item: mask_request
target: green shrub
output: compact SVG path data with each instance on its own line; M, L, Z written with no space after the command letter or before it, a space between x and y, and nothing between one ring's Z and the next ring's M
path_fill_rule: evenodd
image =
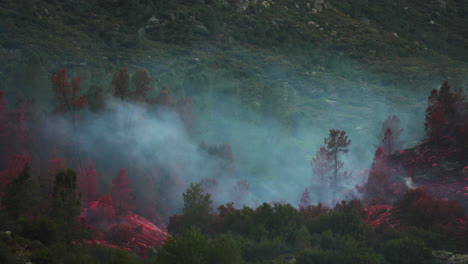
M208 249L209 253L208 259L208 263L216 264L218 263L229 264L233 264L244 263L241 254L241 249L239 241L227 236L223 236L211 242L210 241Z
M123 249L111 248L103 246L97 246L93 245L91 246L83 247L75 250L69 257L70 258L76 255L81 256L74 260L76 262L69 262L71 263L98 263L121 264L134 264L141 263L140 259L135 255ZM77 260L81 258L91 262L80 262ZM70 263L68 262L65 261L65 263Z
M0 263L13 263L15 262L15 258L14 254L10 251L5 243L1 240L0 241Z
M208 247L208 243L207 239L199 230L195 228L190 228L184 237L179 235L174 237L170 237L168 241L158 250L156 258L158 263L164 264L183 263L203 264L207 263L208 259L207 252Z
M326 213L321 215L317 219L313 219L308 223L308 227L311 234L314 233L321 233L326 231L330 231L337 234L344 235L350 235L355 238L360 239L366 237L368 233L368 231L363 221L361 215L354 209L349 212L334 212Z
M55 223L47 217L43 216L40 216L35 219L31 220L23 218L17 221L23 230L19 233L26 238L33 240L37 240L41 241L44 245L50 245L54 242L57 237L57 228Z
M434 263L434 259L432 253L432 251L422 240L405 237L405 238L391 240L385 243L384 247L382 252L385 257L390 263L407 264L427 264Z
M34 263L41 264L50 264L57 263L57 261L56 261L58 257L54 255L51 249L52 248L44 248L34 251L31 257L31 261Z

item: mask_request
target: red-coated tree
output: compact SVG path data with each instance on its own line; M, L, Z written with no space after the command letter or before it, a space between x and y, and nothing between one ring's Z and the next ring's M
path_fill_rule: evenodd
M381 203L391 203L396 198L396 194L397 190L391 182L390 177L390 168L387 164L387 158L384 151L382 147L378 147L376 151L370 172L366 183L361 189L365 200L370 201L372 200Z
M243 180L238 180L231 191L230 196L231 200L238 202L240 205L243 201L244 202L248 195L250 187L250 185L246 179L241 179Z
M134 204L134 200L131 194L132 190L132 180L128 177L126 168L121 168L116 177L113 179L112 184L111 194L114 207L117 216L124 216L130 211L134 210L135 208Z
M447 129L447 119L445 115L443 110L443 106L440 104L436 104L432 109L426 116L425 128L430 141L430 142L435 143L437 144L444 135Z
M202 142L199 147L201 151L205 152L209 156L217 161L217 166L213 170L213 174L220 178L226 177L227 178L234 176L234 155L230 144L223 144L215 145L217 144L210 145Z
M79 190L81 194L82 203L86 206L90 202L95 201L98 197L98 186L97 173L94 166L94 162L89 158L88 159L85 166L78 169L78 184Z
M403 197L398 201L396 203L396 207L399 211L400 216L403 223L413 225L418 227L432 229L432 230L442 228L445 233L449 230L456 230L457 224L457 220L463 218L464 214L463 208L455 202L439 199L434 199L431 195L421 188L418 188L407 191Z
M154 101L154 103L160 106L165 107L169 107L174 105L175 101L172 97L171 97L169 89L168 90L167 86L163 86L163 87L159 92L157 96Z
M464 115L463 111L465 96L461 88L456 91L452 92L448 82L445 82L439 90L433 89L430 96L428 98L428 105L426 109L426 116L425 127L427 135L431 143L438 143L442 136L453 132L453 128L455 128L455 123L462 121L465 118L467 118L466 113Z
M330 208L326 206L321 203L316 204L318 205L309 205L305 207L300 208L300 211L303 216L306 220L310 220L311 219L316 218L322 214L327 213L331 211L331 208Z
M161 220L157 213L156 208L157 210L156 195L155 190L156 188L155 183L153 177L152 177L148 175L144 177L143 195L146 196L143 200L144 200L142 211L142 216L143 216L150 221L154 223L160 223Z
M331 177L331 183L335 186L340 178L344 178L349 174L345 171L343 172L341 171L345 163L339 160L339 153L346 153L349 151L349 147L351 142L346 135L346 131L330 129L329 137L324 139L324 143L326 146L328 153L328 159L331 163L332 170Z
M330 176L331 169L331 165L329 159L328 151L325 147L321 147L317 152L315 157L312 158L311 162L312 170L314 175L319 177L320 179L321 184L324 184L326 180L329 180Z
M194 107L192 98L188 97L182 97L177 100L176 109L187 131L191 131L192 128L194 115L193 116Z
M403 143L400 139L402 131L400 127L400 119L395 115L389 115L385 121L383 122L379 136L377 137L383 149L387 156L391 155L396 151L402 148Z
M113 78L111 82L110 88L114 96L115 97L123 101L123 100L127 99L130 95L129 86L129 76L128 69L124 68L115 73L114 72Z
M84 95L79 95L81 89L80 87L81 77L76 77L71 80L71 83L69 83L66 69L62 69L57 72L52 74L51 79L53 85L53 89L54 93L57 103L56 107L56 111L61 112L67 112L71 114L74 122L76 117L76 111L83 108L87 106L87 97Z
M460 107L463 102L465 98L463 92L460 88L452 93L451 88L447 81L445 81L442 86L439 90L437 100L442 106L444 115L446 116L448 122L451 123L455 121L459 116Z
M150 83L150 79L149 74L147 70L143 68L140 68L135 71L133 78L134 88L135 86L133 93L133 98L138 101L145 101L146 99L147 93L149 90Z
M200 185L203 190L205 193L209 193L210 195L214 196L215 193L217 189L218 183L216 179L210 178L205 178L207 179L203 179L200 181Z
M299 207L300 209L303 208L308 207L306 206L310 205L310 193L307 187L302 194L300 201Z
M0 172L0 198L4 193L7 187L17 176L25 167L28 164L30 164L30 159L28 155L26 154L22 154L24 155L15 155L15 157L11 159L10 160L5 171Z

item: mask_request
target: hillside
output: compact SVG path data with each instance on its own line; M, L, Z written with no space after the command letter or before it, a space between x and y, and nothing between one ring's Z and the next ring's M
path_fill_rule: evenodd
M0 2L0 263L61 263L246 264L314 263L343 264L429 264L464 263L468 256L468 78L468 5L465 0L384 0L380 1L354 0L5 0Z
M377 3L332 1L214 1L46 1L13 1L5 0L0 8L3 87L31 85L27 83L15 83L11 77L20 75L25 68L38 74L65 67L87 77L92 83L108 77L108 72L123 67L145 67L158 77L157 83L168 83L178 92L188 86L206 86L220 78L237 84L240 78L243 83L252 78L264 83L268 81L281 82L281 75L323 85L331 79L339 79L343 82L335 85L368 85L375 89L382 87L401 87L405 89L421 90L444 79L450 79L457 86L464 84L462 77L467 73L466 60L467 32L461 25L467 24L466 3L459 1L381 1ZM235 93L226 87L228 93Z

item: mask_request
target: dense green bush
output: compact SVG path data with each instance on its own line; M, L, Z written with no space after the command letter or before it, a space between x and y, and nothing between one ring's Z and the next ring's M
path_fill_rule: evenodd
M40 216L36 218L31 220L30 219L22 218L17 222L21 228L20 234L26 238L33 240L37 240L41 241L44 245L50 245L57 239L58 233L56 224L52 220L45 216Z
M354 209L349 212L331 212L320 215L317 219L313 219L308 222L308 226L310 233L319 233L327 231L330 231L334 233L343 235L347 234L359 239L364 238L369 232L368 228L364 224L362 217L357 210Z
M434 263L434 259L432 254L432 250L422 241L418 239L410 238L407 237L405 238L396 239L386 242L382 252L385 257L390 263L407 264L427 264Z
M169 238L169 239L162 247L158 249L155 259L156 263L165 264L191 263L196 264L210 264L223 263L232 264L243 263L239 242L227 236L223 236L217 239L210 241L196 228L191 228L184 236L178 235Z
M15 257L12 253L8 248L5 242L0 238L0 263L14 263L15 261Z

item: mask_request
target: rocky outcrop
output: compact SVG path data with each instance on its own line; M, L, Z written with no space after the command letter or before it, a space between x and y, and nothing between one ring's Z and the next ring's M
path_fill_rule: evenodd
M467 264L468 262L468 255L454 254L450 252L441 250L442 251L434 251L433 254L435 258L436 262L436 264Z

